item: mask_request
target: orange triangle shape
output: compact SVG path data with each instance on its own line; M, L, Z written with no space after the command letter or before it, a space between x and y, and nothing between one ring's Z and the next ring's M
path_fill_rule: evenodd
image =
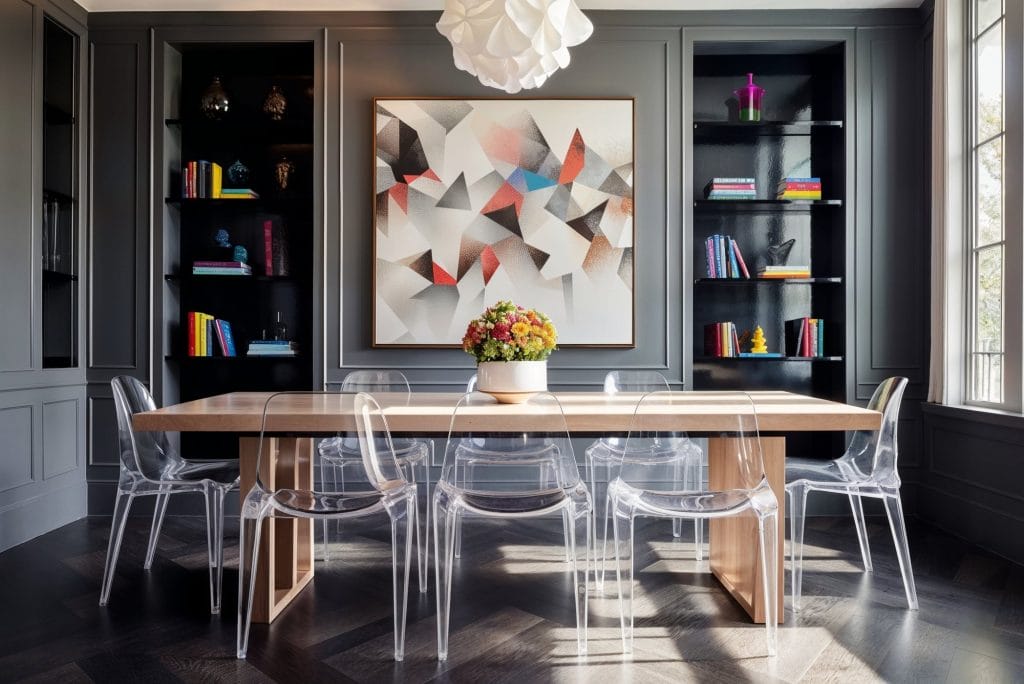
M560 174L558 183L562 184L573 182L583 168L584 163L585 145L579 129L576 129L565 158Z
M436 263L435 261L433 264L433 280L435 285L453 286L457 284L455 278Z
M481 214L486 214L513 204L515 205L517 217L520 213L524 199L522 194L506 181L495 193L485 206L480 211Z
M433 170L428 168L422 175L424 177L435 181L440 182L440 178L437 176Z
M399 183L389 188L388 192L390 196L397 203L404 213L408 214L408 185Z
M500 263L491 246L487 246L482 251L480 257L485 285L488 284L495 271L499 267Z

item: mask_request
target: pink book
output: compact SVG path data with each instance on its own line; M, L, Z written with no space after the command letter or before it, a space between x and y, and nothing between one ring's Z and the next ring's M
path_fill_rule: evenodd
M712 190L754 190L756 189L754 184L745 184L723 183L712 183Z
M715 257L714 252L713 241L709 238L706 242L706 246L708 263L708 278L717 278Z
M750 278L750 275L736 241L733 239L731 242L732 247L742 274L744 278Z
M205 267L228 268L243 268L249 265L242 262L232 261L193 261L193 267Z
M273 261L272 238L273 225L272 221L268 219L263 222L264 233L265 259L265 276L273 276Z

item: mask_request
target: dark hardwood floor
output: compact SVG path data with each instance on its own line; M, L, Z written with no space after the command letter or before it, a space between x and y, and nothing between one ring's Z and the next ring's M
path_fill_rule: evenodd
M911 539L921 610L908 612L885 519L870 522L876 571L863 574L853 529L848 519L813 519L808 522L804 588L806 608L796 618L788 609L775 662L764 657L764 628L751 624L701 564L694 563L690 541L672 542L669 522L653 521L639 525L635 654L622 657L616 598L591 600L590 656L576 658L571 582L560 552L560 521L520 521L516 524L467 523L463 557L457 570L450 658L444 666L437 664L433 593L412 595L405 662L393 663L388 537L385 524L350 527L336 542L333 562L318 562L316 580L273 626L254 626L248 661L234 659L237 525L229 524L224 615L209 616L204 522L200 518L169 518L152 571L141 570L149 521L140 517L130 521L108 608L96 605L110 523L105 519L81 520L0 555L0 681L85 681L474 682L865 681L975 682L1024 681L1024 569L922 525L912 526Z

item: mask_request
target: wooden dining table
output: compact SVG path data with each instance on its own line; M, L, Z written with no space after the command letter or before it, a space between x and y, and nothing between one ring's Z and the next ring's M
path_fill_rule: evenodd
M272 435L264 445L265 457L260 460L258 450L268 392L232 392L135 414L132 425L140 431L238 432L242 499L256 482L257 466L265 487L307 489L313 486L312 438L356 429L352 417L341 410L341 399L322 394L298 394L276 400L266 420L266 432ZM783 620L783 568L786 434L810 431L879 430L881 413L863 408L783 391L749 391L756 409L766 476L778 499L779 621ZM313 525L309 519L276 518L266 521L261 541L253 607L253 622L271 623L314 577ZM734 392L689 392L647 425L708 438L708 490L717 491L741 487L739 468L716 435L735 429L737 413L743 408ZM712 573L756 623L765 621L756 518L750 514L710 520L709 566ZM572 436L628 434L640 393L556 392ZM393 434L446 437L452 414L461 393L376 394ZM526 431L542 429L551 423L540 418L536 408L525 404L496 404L476 407L459 421L464 429Z

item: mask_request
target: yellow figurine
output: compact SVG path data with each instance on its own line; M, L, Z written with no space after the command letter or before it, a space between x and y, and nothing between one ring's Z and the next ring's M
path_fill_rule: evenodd
M751 345L751 353L767 353L768 351L763 330L760 326L756 326L752 336Z

